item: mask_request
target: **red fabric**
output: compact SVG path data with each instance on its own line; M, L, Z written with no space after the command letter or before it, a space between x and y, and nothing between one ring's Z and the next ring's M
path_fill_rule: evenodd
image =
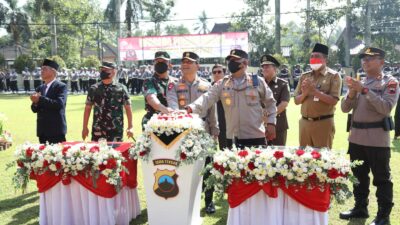
M322 64L322 59L318 58L310 58L310 64Z
M237 180L239 181L235 181L228 187L227 191L228 197L228 202L231 208L233 208L238 206L247 199L251 197L257 193L261 190L263 190L269 197L276 198L278 195L277 191L277 187L272 186L271 183L267 183L261 186L258 182L254 182L249 184L245 184L242 180Z
M257 193L262 190L270 197L274 198L278 197L277 188L280 188L288 195L293 199L303 205L311 209L322 212L326 212L329 208L330 200L330 191L328 183L322 193L318 186L308 191L307 186L296 186L292 185L287 188L282 181L279 187L272 186L271 182L260 186L258 182L246 184L242 181L236 181L229 186L227 190L228 197L228 201L230 208L234 208L238 206L243 202Z
M114 197L117 193L113 185L106 183L106 176L100 175L96 183L96 188L93 186L92 177L86 177L84 173L71 177L79 182L83 186L95 194L106 198L110 198ZM127 161L122 164L128 169L129 173L121 172L121 176L123 181L123 187L127 186L131 188L137 188L137 161L129 158L129 153L130 143L115 142L111 144L120 145L114 150L120 151L124 157ZM55 185L62 180L62 175L56 176L48 171L41 175L32 174L32 179L36 180L37 182L38 191L41 193L47 191ZM74 145L82 142L64 142L63 145ZM64 182L65 184L69 184L68 182Z

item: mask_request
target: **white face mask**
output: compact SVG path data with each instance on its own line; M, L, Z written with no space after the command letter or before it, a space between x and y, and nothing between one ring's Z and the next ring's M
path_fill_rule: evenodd
M311 69L315 71L319 70L322 66L322 64L310 64Z

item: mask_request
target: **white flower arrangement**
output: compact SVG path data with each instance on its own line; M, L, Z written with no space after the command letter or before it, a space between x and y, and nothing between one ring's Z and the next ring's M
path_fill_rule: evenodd
M106 182L113 185L118 192L121 189L123 184L120 172L128 170L121 163L125 161L121 153L108 146L106 142L99 142L98 144L86 143L71 145L54 144L50 145L34 144L26 143L16 147L15 153L16 161L9 164L7 167L13 167L16 163L18 166L13 178L14 187L25 190L30 178L48 172L56 176L62 176L62 182L69 185L71 176L83 175L87 177L91 176L93 181L93 186L96 187L97 178L101 175L107 177Z
M214 156L214 163L207 168L211 174L207 182L209 187L214 186L217 191L221 193L225 192L227 187L235 180L241 180L247 183L258 182L262 184L270 182L274 185L279 186L283 181L286 186L293 185L305 185L309 188L317 186L322 189L329 184L331 194L340 204L352 195L348 185L349 181L356 182L356 180L351 173L351 168L361 164L358 160L352 163L341 153L327 149L316 149L309 147L302 149L286 147L267 147L266 149L252 148L238 149L235 147L230 150L218 151Z
M11 134L5 130L5 124L7 120L7 118L4 114L0 112L0 150L5 149L6 149L11 146L12 142L13 142Z
M169 114L157 114L153 115L146 125L144 131L137 141L134 147L130 149L130 156L134 159L141 159L144 161L148 161L151 153L151 135L153 134L157 136L162 135L168 136L185 132L187 132L186 136L182 139L181 144L178 148L175 159L181 162L181 164L192 164L194 161L204 159L208 156L213 154L215 150L215 143L212 137L205 131L203 120L196 114L188 114L184 111L176 111Z

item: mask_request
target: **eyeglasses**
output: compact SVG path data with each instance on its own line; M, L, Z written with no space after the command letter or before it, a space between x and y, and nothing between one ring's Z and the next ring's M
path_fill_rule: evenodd
M212 71L213 74L220 74L224 71Z

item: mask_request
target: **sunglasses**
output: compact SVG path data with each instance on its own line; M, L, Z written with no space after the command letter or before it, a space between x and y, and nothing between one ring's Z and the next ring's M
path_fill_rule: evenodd
M212 71L213 74L221 74L223 72L221 71Z

